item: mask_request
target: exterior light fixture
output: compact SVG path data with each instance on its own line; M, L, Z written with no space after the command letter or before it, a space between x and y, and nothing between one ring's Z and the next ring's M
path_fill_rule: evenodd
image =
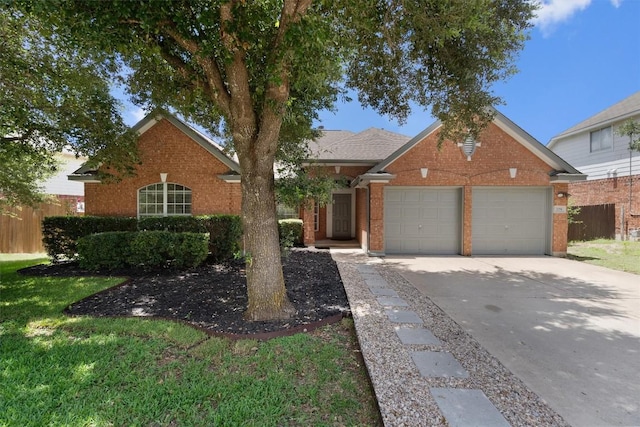
M161 182L164 183L165 183L167 179L167 175L169 174L165 173L160 173Z
M515 178L517 173L517 168L509 168L510 177L513 178Z
M420 170L422 178L426 178L428 173L428 168L424 167L426 168L421 168Z
M557 195L558 198L563 198L568 196L568 193L564 192L558 192Z
M467 156L467 161L471 161L471 157L474 153L477 147L481 146L481 143L476 141L470 134L463 142L459 142L457 145L462 148L463 153Z

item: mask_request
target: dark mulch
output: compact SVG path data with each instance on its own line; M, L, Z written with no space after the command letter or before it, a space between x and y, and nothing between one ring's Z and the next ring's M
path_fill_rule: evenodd
M337 319L349 313L348 302L336 264L327 251L311 249L293 249L283 261L283 267L288 296L298 311L294 317L285 321L253 322L244 320L243 314L247 306L247 301L244 264L240 262L231 262L227 264L206 264L190 270L177 272L168 270L151 272L128 270L106 273L111 276L126 276L130 279L122 284L88 297L69 306L65 311L69 315L155 317L187 322L211 333L237 335L254 334L260 338L282 335L315 327L322 323ZM96 273L83 270L75 263L34 266L20 271L24 275L66 276L95 276Z

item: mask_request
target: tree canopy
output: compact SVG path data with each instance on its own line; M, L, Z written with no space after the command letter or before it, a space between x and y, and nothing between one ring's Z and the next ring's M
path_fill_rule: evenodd
M110 68L107 62L92 60L64 41L42 20L11 7L5 7L0 12L0 191L0 205L32 205L44 200L39 185L56 171L57 165L55 154L64 150L83 156L90 156L94 162L108 162L117 170L125 171L135 160L134 139L121 119L119 102L110 95Z
M294 310L286 297L279 254L275 213L273 168L277 153L284 154L315 135L312 126L319 110L331 107L347 88L356 90L362 103L399 120L406 119L412 102L429 108L444 123L442 136L460 140L469 134L476 135L491 118L489 107L501 102L492 92L492 84L514 73L513 58L523 46L534 6L529 0L180 0L156 2L57 0L22 0L22 7L44 19L62 39L112 64L124 63L132 70L126 81L134 102L146 107L171 107L188 119L228 139L237 154L242 172L242 209L245 250L250 254L247 270L249 305L246 316L255 320L287 317Z

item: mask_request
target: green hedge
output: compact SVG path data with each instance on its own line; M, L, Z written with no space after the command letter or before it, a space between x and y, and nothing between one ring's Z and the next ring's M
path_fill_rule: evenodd
M104 217L82 216L53 216L44 218L42 228L44 246L49 256L54 263L63 259L75 259L77 252L77 242L81 237L100 232L115 231L133 231L137 230L137 219L126 217Z
M109 232L94 234L80 238L78 244L79 263L81 267L93 270L106 269L110 270L125 267L136 267L151 268L168 266L178 268L194 267L202 263L208 255L208 236L203 233L173 232L166 231L140 231L136 232Z
M77 255L77 243L80 238L88 235L110 231L160 231L177 232L210 233L209 250L215 259L220 260L231 258L239 249L242 235L241 218L237 215L208 215L206 216L184 216L135 218L107 217L48 217L43 220L44 245L50 258L55 262L64 259L75 259Z
M280 246L283 248L294 246L299 246L303 245L303 221L300 219L283 219L278 221L278 225L280 241Z

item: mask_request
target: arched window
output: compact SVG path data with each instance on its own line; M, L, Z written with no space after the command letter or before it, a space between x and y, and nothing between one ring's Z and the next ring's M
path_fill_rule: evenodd
M155 183L139 189L138 194L138 217L153 216L191 215L192 193L190 188L174 183Z

